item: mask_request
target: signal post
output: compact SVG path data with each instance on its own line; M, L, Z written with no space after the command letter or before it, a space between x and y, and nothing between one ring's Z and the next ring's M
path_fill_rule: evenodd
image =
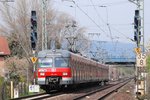
M136 54L136 94L138 99L140 96L144 96L146 93L146 78L147 74L146 69L146 58L147 58L145 53L141 53L141 49L140 48L136 48L135 50Z
M29 92L39 92L39 85L36 85L36 63L37 59L35 55L36 51L37 43L37 20L36 11L32 10L34 11L31 11L31 30L32 30L30 34L31 45L33 56L31 57L30 58L33 64L33 70L34 76L33 85L29 85Z
M141 96L145 95L146 91L146 57L145 50L144 41L145 43L144 38L144 0L128 0L133 3L137 6L137 9L135 10L134 23L134 41L136 42L137 46L137 48L135 48L136 56L136 73L135 71L136 75L136 90L137 98L139 98Z

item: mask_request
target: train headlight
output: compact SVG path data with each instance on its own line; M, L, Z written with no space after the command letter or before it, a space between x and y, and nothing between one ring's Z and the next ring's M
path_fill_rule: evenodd
M69 74L67 72L63 72L63 76L67 76Z
M45 73L40 73L40 76L45 76Z

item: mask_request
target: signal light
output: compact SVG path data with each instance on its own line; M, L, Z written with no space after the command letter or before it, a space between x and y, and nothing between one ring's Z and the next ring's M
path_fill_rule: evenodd
M134 41L137 41L137 35L135 31L134 34Z
M134 23L134 27L136 31L140 25L141 26L139 13L139 10L135 10Z
M140 32L141 21L140 14L139 10L135 10L134 23L134 40L138 42L137 43L138 45L141 39L141 30Z
M31 35L31 46L34 51L36 48L37 36L37 32L32 32Z
M31 11L31 28L32 30L30 38L31 38L31 46L33 50L35 50L37 41L37 22L36 11Z

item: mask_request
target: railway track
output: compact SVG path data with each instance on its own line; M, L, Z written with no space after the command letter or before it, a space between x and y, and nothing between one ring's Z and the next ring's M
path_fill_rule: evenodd
M55 96L63 94L61 93L63 92L55 91L51 91L50 94L45 93L41 93L27 96L16 98L11 100L37 100L38 99L39 100L52 97Z
M119 89L125 85L129 82L130 82L131 79L128 79L128 80L116 83L117 84L110 84L102 87L98 86L88 88L84 89L86 88L81 88L73 91L73 90L65 92L54 91L49 94L44 93L31 96L18 98L16 99L12 99L15 100L88 100L86 99L95 100L103 100L108 96L109 96L113 93L117 91L119 90L117 89Z
M118 90L132 80L130 79L127 80L116 84L111 84L109 85L98 89L85 94L77 97L73 98L73 100L88 100L86 99L95 100L103 100L107 97L111 95L113 93L118 91Z

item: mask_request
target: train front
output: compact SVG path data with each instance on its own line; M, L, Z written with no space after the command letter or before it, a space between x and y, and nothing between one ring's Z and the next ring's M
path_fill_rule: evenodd
M67 85L72 84L71 69L69 66L69 56L70 56L68 51L62 50L64 51L60 50L47 50L43 51L40 51L38 54L38 60L37 77L37 81L39 85L40 85L42 89L46 90L46 91L50 89L48 88L54 88Z

